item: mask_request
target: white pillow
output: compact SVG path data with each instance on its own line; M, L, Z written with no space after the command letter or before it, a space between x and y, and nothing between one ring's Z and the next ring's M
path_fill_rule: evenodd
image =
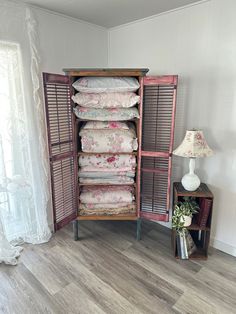
M74 82L72 86L77 90L77 91L85 93L92 93L113 92L135 92L140 86L138 80L132 77L83 77Z

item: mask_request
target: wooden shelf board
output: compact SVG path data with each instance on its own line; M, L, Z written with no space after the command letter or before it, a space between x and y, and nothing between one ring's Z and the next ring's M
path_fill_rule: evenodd
M199 230L210 231L210 227L201 227L195 223L192 223L191 225L186 228L189 230Z
M122 215L118 214L116 215L104 215L98 216L100 215L81 216L77 216L76 220L112 220L116 221L115 220L119 221L124 220L129 220L134 221L138 219L137 215L136 214L132 214Z

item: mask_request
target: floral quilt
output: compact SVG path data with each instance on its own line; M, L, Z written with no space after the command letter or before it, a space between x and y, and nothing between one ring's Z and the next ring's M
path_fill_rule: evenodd
M76 103L83 107L94 108L127 108L135 106L140 100L140 96L139 96L133 92L118 92L110 93L107 92L103 93L77 93L76 95L72 96L72 100Z
M104 168L111 169L118 168L131 167L135 167L136 165L136 158L134 155L124 154L113 155L111 154L95 154L93 155L81 155L79 158L79 166L81 167L85 167L89 166L99 168Z
M135 118L139 118L139 116L138 109L134 107L130 108L119 108L105 109L101 109L87 108L79 106L74 107L74 112L77 117L81 119L89 120L106 121L121 121L130 120Z
M128 203L132 203L134 199L134 193L133 195L134 189L130 186L126 186L121 186L86 186L82 187L80 196L79 196L81 204L82 203L92 204L103 203L118 203L123 202Z
M81 136L82 150L84 152L88 152L101 153L99 152L109 153L120 152L118 153L127 152L132 152L138 148L138 144L137 139L135 135L134 130L87 130L83 129L79 134Z
M134 183L134 179L130 177L124 176L113 176L113 177L87 178L79 178L79 182L81 183L88 184L104 184L117 185L128 184L132 184Z
M129 125L125 122L113 121L88 121L83 128L84 129L124 129L128 130L129 129Z

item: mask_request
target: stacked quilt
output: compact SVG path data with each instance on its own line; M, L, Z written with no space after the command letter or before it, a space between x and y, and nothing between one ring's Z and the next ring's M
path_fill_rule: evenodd
M138 148L137 140L134 126L130 122L129 126L127 123L108 122L110 123L104 122L93 123L87 122L84 128L82 128L79 134L81 137L82 151L92 153L116 153L118 152L123 153L127 153L132 152Z
M120 154L116 155L108 154L103 155L99 154L93 155L83 155L79 157L79 181L82 183L88 183L101 184L105 183L110 184L127 184L134 183L135 170L136 164L136 160L135 156L131 155Z
M136 207L134 201L134 191L133 187L129 186L83 186L80 196L80 203L79 207L80 211L80 215L105 215L121 214L135 213Z
M81 119L88 120L80 130L79 135L81 138L82 151L89 154L80 155L79 160L79 182L85 185L80 189L79 204L80 215L104 215L125 214L134 213L136 209L134 194L134 188L131 186L134 182L136 166L136 159L134 155L128 154L138 149L135 126L130 122L120 122L131 120L139 117L138 109L134 106L140 102L140 96L135 93L139 87L138 81L134 78L102 77L89 77L81 78L72 85L79 92L71 98L77 105L74 110L76 116Z

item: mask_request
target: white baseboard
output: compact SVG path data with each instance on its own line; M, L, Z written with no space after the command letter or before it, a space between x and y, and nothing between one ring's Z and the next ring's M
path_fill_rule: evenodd
M220 241L213 238L211 238L210 243L211 246L219 250L236 257L236 247L230 245L226 243Z

